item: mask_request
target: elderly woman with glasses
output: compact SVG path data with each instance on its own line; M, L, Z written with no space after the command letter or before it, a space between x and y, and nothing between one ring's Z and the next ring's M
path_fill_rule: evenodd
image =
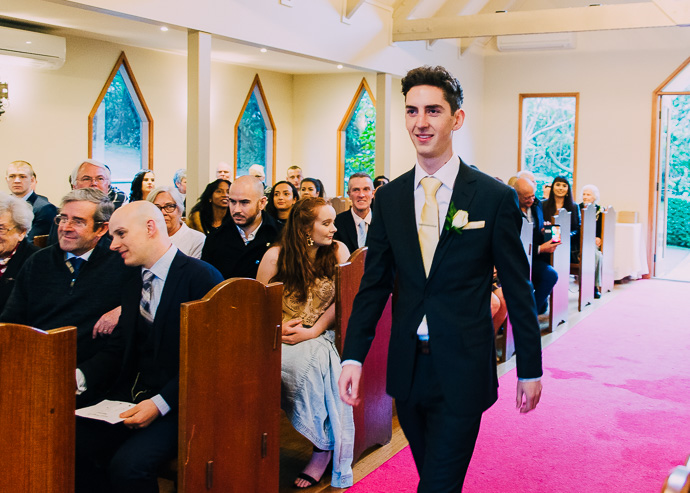
M26 201L0 192L0 313L1 313L13 289L15 279L24 262L38 249L26 239L27 233L31 227L33 216L32 208Z
M175 187L169 186L162 186L156 188L149 193L147 200L151 202L159 208L163 214L166 224L168 235L175 246L186 255L196 258L200 258L206 237L204 234L188 227L183 220L182 214L184 209L184 203L182 197Z

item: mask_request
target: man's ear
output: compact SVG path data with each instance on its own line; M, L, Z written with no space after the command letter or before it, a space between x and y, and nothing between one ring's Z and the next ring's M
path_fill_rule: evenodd
M157 226L155 221L153 219L149 219L146 223L147 235L150 237L154 236L157 230Z
M465 117L465 113L463 109L459 109L455 112L454 116L455 122L453 128L454 132L455 131L459 130L462 126L464 122Z
M266 196L262 196L260 200L259 201L259 209L263 211L267 204L267 202L268 200Z
M105 221L107 222L102 223L98 229L96 231L96 235L100 238L107 234L109 230L109 222Z

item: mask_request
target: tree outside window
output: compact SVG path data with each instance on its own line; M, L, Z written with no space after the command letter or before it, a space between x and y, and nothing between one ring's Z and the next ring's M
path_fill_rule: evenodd
M537 178L537 196L541 195L544 184L550 184L556 176L565 176L575 190L575 179L576 159L578 93L571 94L537 95L520 94L520 108L519 169L530 170Z
M375 174L375 130L376 114L375 103L365 79L363 79L339 129L339 145L340 153L339 172L340 178L337 193L342 194L346 191L349 178L352 174L359 172L366 172L373 178Z
M149 150L152 128L152 120L132 73L124 53L121 54L89 117L90 147L88 156L106 164L111 170L111 178L112 184L128 194L131 182L136 172L143 168L152 168L151 155Z
M273 178L275 133L273 121L263 91L260 81L257 74L250 90L239 118L236 124L236 164L235 177L247 175L250 166L257 164L264 166L267 183L272 183Z

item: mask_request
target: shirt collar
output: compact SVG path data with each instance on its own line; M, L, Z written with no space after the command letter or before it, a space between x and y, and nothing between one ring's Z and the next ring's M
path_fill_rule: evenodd
M82 260L88 261L94 250L95 249L92 249L85 253L80 256L78 256L70 252L65 252L65 259L68 260L72 258L78 257L84 259Z
M432 176L440 180L444 186L452 190L460 167L460 159L455 153L438 171L432 175L429 175L417 162L415 165L415 175L414 179L415 189L419 186L422 179L427 176Z
M178 249L173 244L158 260L150 269L146 269L142 266L142 275L146 270L150 270L158 279L165 281L172 263L177 253Z
M243 229L239 226L235 224L236 227L241 236L241 237L245 244L247 244L255 239L255 237L263 223L263 215L261 212L261 221L257 227L250 233L247 235Z
M27 199L31 197L30 196L35 192L33 190L29 190L24 196L20 197L19 198L23 200L29 200Z
M354 220L356 228L358 226L360 222L364 221L367 225L370 225L372 217L371 207L368 212L367 215L363 218L362 218L356 214L354 210L351 208L350 210Z

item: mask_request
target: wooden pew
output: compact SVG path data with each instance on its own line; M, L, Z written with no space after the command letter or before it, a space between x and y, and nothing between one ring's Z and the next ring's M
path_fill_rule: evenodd
M612 291L614 286L614 264L615 238L617 214L613 206L609 206L603 214L602 219L602 246L601 250L603 255L602 262L602 271L601 284L602 293Z
M49 235L38 235L33 238L33 243L36 247L40 248L44 248L47 246Z
M46 332L23 325L0 324L0 420L2 427L0 438L1 490L9 492L36 493L70 493L74 491L75 451L75 401L76 327L63 327Z
M557 215L553 217L551 221L552 225L559 225L561 228L561 233L562 243L556 249L552 256L552 265L558 275L558 280L552 291L550 298L550 323L547 332L552 332L554 328L566 322L568 318L568 301L569 285L570 263L570 215L572 214L564 209L560 209Z
M279 488L279 459L281 364L282 285L277 283L266 286L252 279L230 279L218 285L201 300L182 304L180 334L180 400L178 462L178 492L277 492Z
M595 270L596 258L595 254L596 246L595 242L596 234L596 207L589 205L581 210L580 237L580 261L576 264L571 264L571 268L570 273L577 276L579 293L578 304L578 311L582 311L584 307L594 302Z
M392 302L390 298L376 327L376 335L364 363L360 385L361 403L353 408L355 429L355 438L353 460L357 461L364 451L375 445L384 445L390 442L392 435L392 398L386 394L386 371L388 347L390 338L392 318ZM353 302L363 275L367 248L363 247L353 252L347 263L338 266L336 272L336 346L342 354L347 328L347 324L351 314Z
M497 337L497 349L500 349L499 354L499 362L502 363L511 358L515 351L515 346L511 321L509 312L504 327L504 337ZM530 267L530 275L531 277L533 229L533 224L523 217L521 231L521 241L527 257ZM500 272L499 277L500 280Z
M338 214L348 210L351 206L351 202L349 197L334 197L329 200L337 215Z

